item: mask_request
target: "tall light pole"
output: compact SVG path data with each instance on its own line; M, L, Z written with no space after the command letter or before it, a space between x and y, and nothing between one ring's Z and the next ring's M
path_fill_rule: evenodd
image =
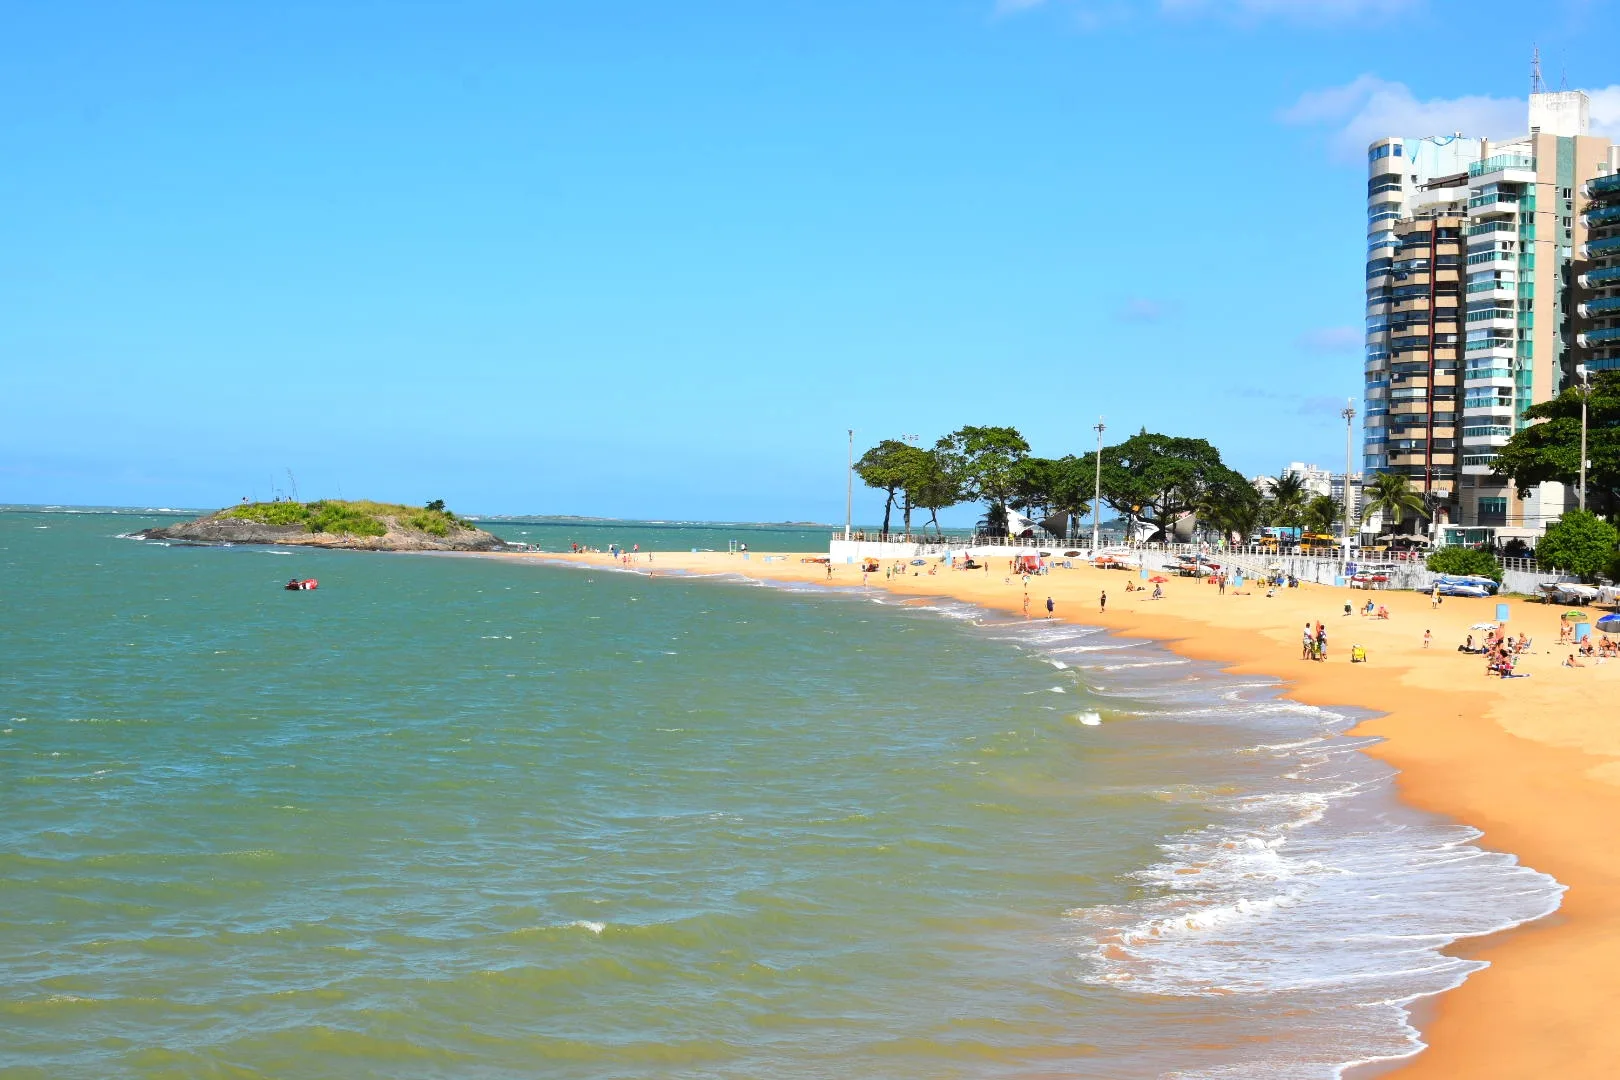
M1097 434L1097 443L1095 481L1093 509L1092 552L1095 558L1099 546L1100 516L1100 476L1102 441L1105 428L1103 417L1099 416L1099 422L1094 428Z
M1352 524L1354 520L1354 498L1352 485L1353 439L1353 422L1356 412L1351 399L1347 399L1347 404L1341 414L1346 421L1346 468L1344 478L1344 518L1345 564L1348 565L1352 541Z
M852 512L853 472L853 429L848 429L849 448L848 455L846 502L846 523L844 533L844 540L848 542L851 538Z
M1584 511L1586 507L1586 492L1588 420L1588 402L1590 389L1588 365L1580 364L1575 368L1582 381L1582 414L1579 486L1579 508Z

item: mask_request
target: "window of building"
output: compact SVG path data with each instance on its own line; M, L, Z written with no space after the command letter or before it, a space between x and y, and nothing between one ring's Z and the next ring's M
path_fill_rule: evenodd
M1561 220L1561 225L1565 227L1566 229L1572 225L1572 218L1569 216L1564 216Z
M1572 188L1568 187L1564 187L1561 192L1562 198L1568 200L1572 198L1573 192Z
M1501 523L1505 522L1507 511L1507 499L1503 497L1480 497L1477 501L1479 518L1482 523Z

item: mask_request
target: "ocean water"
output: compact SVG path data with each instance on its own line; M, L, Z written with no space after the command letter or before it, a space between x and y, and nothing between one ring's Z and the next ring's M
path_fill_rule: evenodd
M1278 700L1274 688L1084 627L1007 621L953 602L906 604L856 590L797 589L470 558L169 546L119 538L145 524L139 516L0 513L0 1074L9 1077L951 1078L1332 1077L1347 1063L1412 1053L1405 1003L1456 984L1477 966L1442 954L1447 943L1546 914L1561 896L1553 880L1475 845L1476 832L1394 802L1388 771L1342 734L1354 716ZM317 592L281 591L289 576L320 578Z
M535 518L531 519L477 520L476 525L506 540L525 543L545 551L566 552L574 542L604 551L614 543L625 549L637 545L648 551L726 551L731 544L746 544L750 551L775 552L825 551L834 527L823 525Z

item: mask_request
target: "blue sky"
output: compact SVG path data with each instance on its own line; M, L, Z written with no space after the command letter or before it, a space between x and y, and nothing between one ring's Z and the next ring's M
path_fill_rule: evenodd
M1016 424L1042 455L1086 450L1099 413L1117 435L1141 428L1208 437L1245 473L1272 471L1293 458L1343 466L1343 399L1359 395L1365 141L1376 134L1519 134L1533 41L1550 81L1598 91L1593 118L1620 138L1616 7L1601 2L1453 3L1430 0L1032 0L524 3L32 4L3 1L0 14L0 501L210 506L267 494L293 471L302 495L445 500L462 511L841 521L845 437L936 436L963 423Z

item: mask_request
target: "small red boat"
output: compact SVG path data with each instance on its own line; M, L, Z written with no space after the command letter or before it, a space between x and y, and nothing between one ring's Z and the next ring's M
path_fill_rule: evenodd
M290 579L283 588L286 590L293 591L314 590L318 587L318 583L317 579L311 578L306 579Z

